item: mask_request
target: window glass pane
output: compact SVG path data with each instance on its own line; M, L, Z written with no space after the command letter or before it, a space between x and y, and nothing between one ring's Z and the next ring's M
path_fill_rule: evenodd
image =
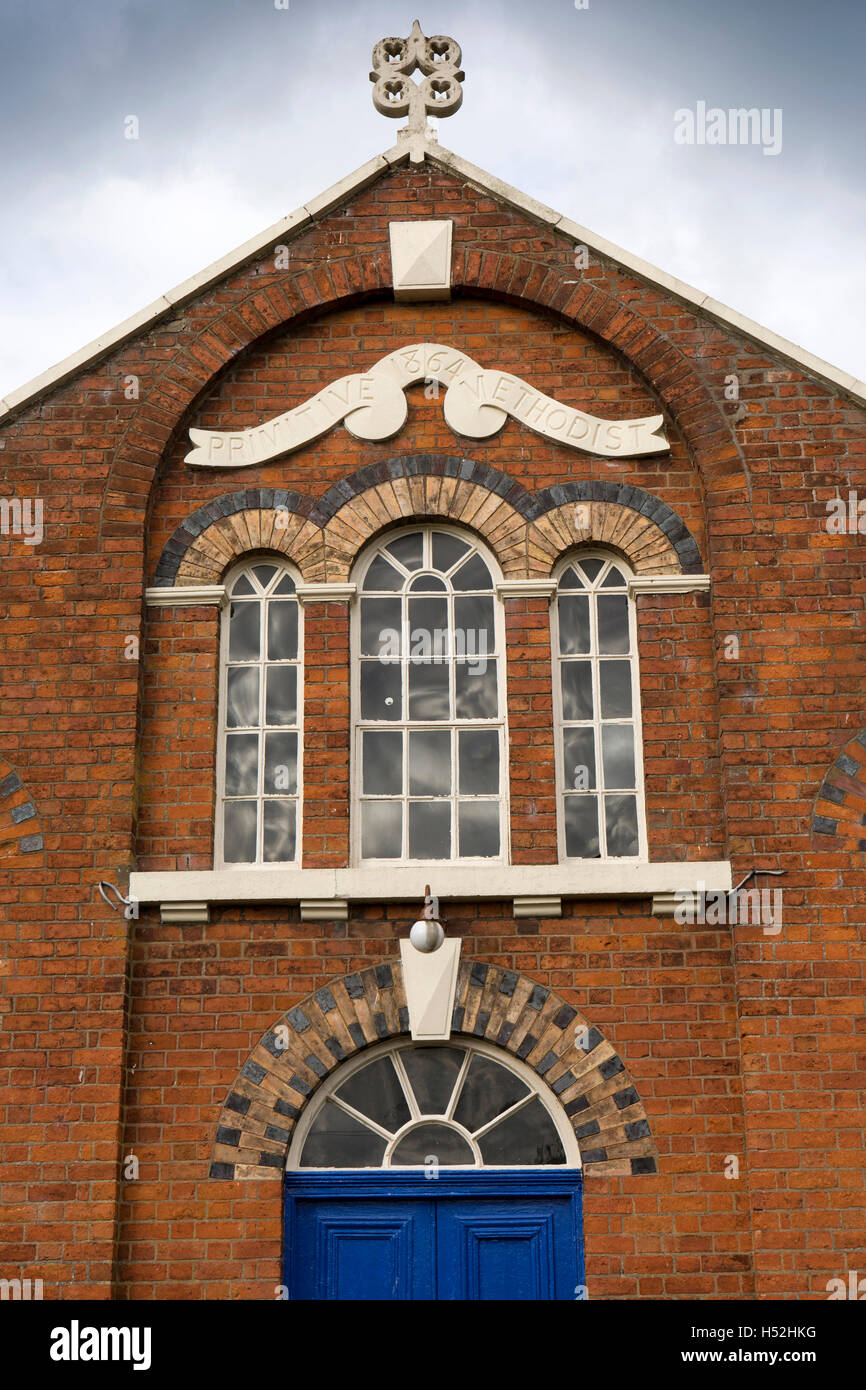
M363 586L364 591L399 591L403 587L405 576L381 554L374 559L367 572Z
M224 804L224 845L223 856L226 863L249 863L256 861L257 802L252 801L232 802Z
M434 575L426 574L428 575L422 575L411 581L409 588L413 593L422 592L447 592L447 585L442 579Z
M604 589L611 588L621 588L625 586L626 582L625 578L619 569L613 564L600 587Z
M605 725L602 729L602 756L604 783L606 788L633 788L635 784L634 738L632 725Z
M629 648L628 596L598 595L598 651L603 654L614 654L627 653Z
M577 858L594 858L600 856L598 820L598 798L594 796L566 795L564 811L567 856Z
M376 1060L353 1075L339 1087L336 1094L342 1099L391 1133L395 1132L410 1120L411 1115L390 1055Z
M452 577L451 582L455 590L461 591L480 590L491 590L493 586L489 569L480 556L476 553L467 560Z
M499 775L499 736L497 730L462 730L458 736L459 791L463 794L473 794L498 793L500 788Z
M466 554L470 547L466 542L448 533L434 532L432 539L432 561L434 568L446 572L454 566L460 558Z
M231 593L237 595L251 595L257 593L248 576L242 573L235 581L231 589Z
M586 791L596 789L595 735L593 728L573 728L563 730L564 770L564 785L567 790Z
M600 665L600 693L602 718L629 718L632 713L631 668L629 661L611 661L601 660Z
M447 634L448 628L448 614L447 601L443 598L414 598L409 599L408 610L410 637L409 655L429 658L446 656L449 650Z
M564 655L584 654L590 651L589 603L588 596L559 596L558 603L559 633L560 652Z
M293 800L265 800L263 804L263 858L265 862L286 862L294 860L296 843L296 804Z
M608 854L614 856L629 856L638 855L639 849L636 797L627 795L614 795L604 797Z
M585 720L593 718L592 668L591 661L567 661L561 665L561 679L563 716L566 721Z
M274 595L286 595L295 593L295 584L291 576L285 573L273 591Z
M583 580L573 568L569 567L562 576L559 582L559 588L567 590L584 588Z
M302 1167L338 1167L351 1168L380 1167L386 1147L386 1140L328 1099L324 1104L312 1126L305 1142L300 1162Z
M295 724L297 719L297 668L293 666L272 666L267 669L266 700L266 725L284 725Z
M494 601L492 597L482 596L464 598L459 597L455 599L454 610L455 614L454 623L455 627L454 650L456 655L483 659L487 655L495 652L494 612Z
M373 859L389 859L400 858L402 853L402 803L397 803L382 801L368 801L361 804L362 850L362 857Z
M263 790L265 794L287 793L293 796L297 790L297 733L267 733L265 737L265 762Z
M494 1165L541 1165L564 1164L566 1160L561 1141L551 1118L537 1096L515 1113L494 1126L479 1142L484 1163Z
M450 714L449 689L449 668L448 664L420 661L409 662L409 718L420 720L447 720Z
M459 854L464 857L497 857L500 851L500 811L498 802L473 801L469 802L461 801L458 806Z
M409 791L411 795L428 796L438 796L449 795L451 790L451 732L414 731L409 734Z
M456 662L456 699L455 709L457 719L485 719L498 717L497 660L480 658L474 661Z
M252 572L263 589L266 589L277 572L277 567L273 565L258 565L253 568Z
M361 715L364 720L399 720L402 715L402 697L401 693L402 681L401 668L399 663L368 660L361 663Z
M463 1050L446 1046L433 1046L407 1049L402 1050L400 1055L421 1113L442 1114L446 1112L465 1054Z
M440 859L449 858L451 854L451 802L437 802L409 802L409 859Z
M397 598L364 598L361 602L361 655L387 656L394 657L400 655L402 650L402 599Z
M419 1126L403 1137L393 1151L391 1158L391 1166L422 1166L428 1157L435 1157L440 1166L475 1165L475 1159L472 1149L465 1138L456 1131L438 1123L428 1123Z
M420 568L422 564L423 548L423 533L415 532L408 535L401 536L388 544L386 550L392 555L410 571Z
M233 662L258 660L260 655L260 606L258 602L232 602L230 606L229 631L229 661Z
M597 578L605 562L596 558L580 559L581 567L589 579L593 581Z
M477 1053L472 1057L454 1114L455 1120L473 1133L510 1107L527 1094L529 1089L523 1081L504 1067Z
M403 788L403 731L365 731L363 735L363 764L362 783L364 795L401 795Z
M254 734L232 734L227 736L226 747L225 790L227 796L255 795L257 791L259 735Z
M268 656L270 660L281 660L296 659L298 650L298 603L294 600L273 600L268 603Z
M227 670L227 681L226 723L229 728L258 725L259 719L259 669L254 667L241 667Z

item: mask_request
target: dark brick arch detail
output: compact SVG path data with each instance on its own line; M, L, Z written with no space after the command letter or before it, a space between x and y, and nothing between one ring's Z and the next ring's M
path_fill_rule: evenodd
M314 270L274 273L266 256L269 272L250 287L248 265L227 276L218 298L206 294L187 310L193 320L188 336L142 393L140 409L130 414L129 425L115 452L102 523L107 530L128 525L127 509L146 510L146 494L141 485L141 467L150 467L152 484L165 451L184 416L207 389L209 384L247 349L274 330L391 290L390 258L385 250L322 261ZM455 290L501 295L531 310L552 312L617 350L640 371L679 426L708 492L717 481L727 495L733 486L748 489L748 478L731 425L719 403L680 348L651 320L586 278L575 285L572 257L561 253L558 237L547 261L537 261L505 251L456 250L451 277Z
M472 959L461 962L452 1023L454 1035L485 1039L528 1063L553 1091L573 1125L586 1175L628 1176L658 1172L657 1153L646 1112L630 1074L612 1045L558 994L523 975ZM348 1058L378 1042L410 1034L400 962L392 961L332 981L283 1014L259 1041L238 1074L219 1117L209 1175L215 1179L281 1178L296 1121L323 1079Z
M0 870L9 870L41 867L44 863L44 840L38 811L26 787L11 764L0 758Z
M866 728L859 732L838 755L826 774L816 797L812 822L812 842L816 849L843 851L854 853L866 851Z
M309 518L315 505L313 500L291 490L257 487L252 487L216 498L192 513L175 531L164 547L155 571L155 587L170 587L174 584L177 572L190 547L212 525L226 518L246 511L259 510L272 510L282 507L293 514Z
M221 496L198 509L177 528L163 549L155 573L155 587L172 587L189 548L211 526L238 512L284 508L323 530L346 504L370 489L398 478L441 475L475 484L504 499L528 523L563 505L583 501L608 502L628 508L653 521L675 549L683 574L703 573L703 564L699 548L687 526L667 504L641 488L601 481L572 481L532 493L506 472L461 456L426 454L402 455L357 470L329 488L322 497L315 501L294 491L256 487Z

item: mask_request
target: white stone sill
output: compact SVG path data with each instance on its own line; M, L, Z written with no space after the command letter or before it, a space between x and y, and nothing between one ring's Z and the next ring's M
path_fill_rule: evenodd
M294 903L303 900L365 902L423 902L426 883L440 899L477 899L500 900L537 895L569 898L638 897L688 891L727 892L732 889L732 869L729 861L653 862L617 860L522 866L495 865L467 866L440 863L386 868L292 869L270 868L130 873L129 895L140 903Z

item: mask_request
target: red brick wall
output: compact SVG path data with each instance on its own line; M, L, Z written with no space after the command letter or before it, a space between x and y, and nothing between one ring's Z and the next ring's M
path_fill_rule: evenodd
M297 403L330 376L367 366L399 343L441 339L598 414L670 412L671 459L623 465L570 453L509 423L498 438L462 450L536 488L572 478L635 482L671 505L698 539L714 581L711 595L640 599L640 650L651 857L731 857L736 880L754 866L784 868L784 930L776 937L748 927L692 931L650 916L648 902L566 905L563 921L514 922L505 905L456 905L448 923L475 958L501 962L555 986L610 1036L635 1078L661 1152L658 1176L598 1181L585 1194L590 1296L825 1296L826 1280L863 1265L863 857L825 847L811 832L812 806L828 766L866 721L862 644L864 537L826 534L824 498L852 487L866 497L865 412L609 264L575 272L569 242L442 173L397 170L294 240L289 271L266 258L238 271L117 351L0 424L3 495L45 499L45 538L39 547L0 536L1 751L36 804L45 838L44 862L0 870L0 977L6 1039L0 1084L2 1201L12 1216L0 1274L43 1276L46 1296L272 1294L279 1279L279 1184L208 1182L207 1159L221 1102L255 1040L287 1005L335 975L394 955L409 915L366 910L346 924L300 924L295 912L220 911L209 926L163 926L151 911L130 929L95 896L95 882L138 866L210 864L216 656L214 609L148 610L142 661L124 659L125 638L140 631L143 589L174 526L209 498L247 486L287 486L314 497L353 469L399 452L460 452L436 402L410 391L410 425L393 444L360 445L341 430L280 463L209 477L181 465L188 425L247 425ZM344 605L307 607L307 639L328 679L308 685L308 852L338 863L345 841L346 714ZM550 860L550 736L540 687L548 653L523 601L512 601L509 622L520 649L532 633L539 655L511 673L515 860L526 855L531 830ZM387 220L436 214L455 218L454 303L437 307L388 303ZM743 419L722 398L726 374L740 376ZM120 1159L131 1150L141 1163L138 1181L122 1181ZM534 799L527 807L519 772L528 748ZM123 399L126 374L140 377L139 400ZM740 1179L724 1178L725 1154L740 1157ZM724 659L727 635L740 636L739 661Z

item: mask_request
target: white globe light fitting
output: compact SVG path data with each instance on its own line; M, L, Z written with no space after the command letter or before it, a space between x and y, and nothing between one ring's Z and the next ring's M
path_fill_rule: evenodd
M421 919L413 924L410 930L409 937L412 946L421 953L431 953L437 950L443 943L445 936L444 930L439 922L428 919Z

